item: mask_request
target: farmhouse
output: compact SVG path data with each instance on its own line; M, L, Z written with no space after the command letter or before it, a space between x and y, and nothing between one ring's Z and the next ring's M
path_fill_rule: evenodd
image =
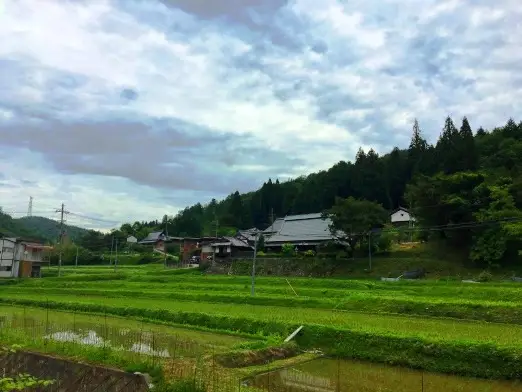
M293 215L287 216L281 220L278 231L265 240L265 248L277 250L276 249L287 243L291 244L301 250L310 249L314 249L318 246L330 242L338 242L338 238L332 235L329 229L330 219L323 219L321 213L313 213L311 214ZM276 230L276 220L273 225L266 230Z
M167 236L165 231L154 232L150 233L147 237L142 240L138 242L138 244L145 245L151 245L154 251L165 252L166 244L179 245L181 250L183 239L184 238Z
M400 207L390 213L390 220L393 226L413 226L413 223L415 223L415 219L410 212L410 211L403 207Z
M242 257L252 257L254 248L249 243L238 238L232 237L223 237L210 244L213 254L215 251L216 260L220 259L224 259Z
M271 225L262 232L263 234L266 238L271 236L277 233L281 228L283 224L284 220L284 218L277 218Z
M253 246L255 244L256 236L258 236L263 232L255 227L250 229L244 230L239 230L236 235L235 237Z
M15 237L2 237L0 239L0 278L10 278L41 277L41 266L49 263L44 256L45 252L53 248L46 246L39 242Z

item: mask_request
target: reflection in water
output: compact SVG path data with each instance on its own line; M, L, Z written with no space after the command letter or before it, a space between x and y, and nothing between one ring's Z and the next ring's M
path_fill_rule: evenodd
M409 369L351 361L327 359L319 359L289 368L263 374L245 381L245 384L267 391L278 392L418 392L522 392L522 384L518 381L513 382L501 381L482 380L416 371Z
M56 332L49 335L45 336L45 338L55 340L55 341L72 342L99 347L104 347L104 340L94 331L88 331L86 336L82 336L78 334L71 331L59 331L61 332Z
M23 314L16 313L0 314L0 328L23 331L29 338L42 338L59 342L68 342L97 347L108 347L112 349L161 358L195 357L200 355L211 347L211 344L204 343L182 336L157 332L150 330L144 330L147 324L141 324L141 329L131 329L127 327L122 327L118 324L112 326L109 319L105 318L101 323L84 321L78 322L75 317L72 322L60 322L34 317L27 316L24 310Z

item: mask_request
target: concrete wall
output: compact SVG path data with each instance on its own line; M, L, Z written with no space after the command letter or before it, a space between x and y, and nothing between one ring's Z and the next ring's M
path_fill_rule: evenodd
M149 390L149 386L144 376L98 366L94 366L31 352L16 352L0 356L0 368L5 371L6 376L15 376L22 373L29 374L39 379L56 380L53 385L40 391L45 392L140 392L145 392Z

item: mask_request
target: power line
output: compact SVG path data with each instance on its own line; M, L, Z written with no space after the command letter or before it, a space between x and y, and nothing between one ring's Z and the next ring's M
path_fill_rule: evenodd
M74 213L70 213L70 215L85 219L93 221L97 221L107 223L113 223L115 224L120 223L116 221L103 219L89 216L82 214Z

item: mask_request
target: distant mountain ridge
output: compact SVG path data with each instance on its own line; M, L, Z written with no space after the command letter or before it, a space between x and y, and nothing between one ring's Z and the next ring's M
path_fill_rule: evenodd
M48 218L36 216L17 218L12 218L11 216L0 211L0 233L6 235L13 236L17 236L41 240L47 242L55 242L58 240L60 232L60 227L58 222ZM75 226L64 224L64 229L66 234L72 241L76 241L88 233L88 230Z
M48 218L36 216L25 217L14 219L15 222L21 227L27 231L35 233L38 237L43 238L49 241L57 241L60 234L60 227L59 222ZM66 235L73 241L77 241L86 234L87 234L88 230L75 226L64 224L64 230Z

